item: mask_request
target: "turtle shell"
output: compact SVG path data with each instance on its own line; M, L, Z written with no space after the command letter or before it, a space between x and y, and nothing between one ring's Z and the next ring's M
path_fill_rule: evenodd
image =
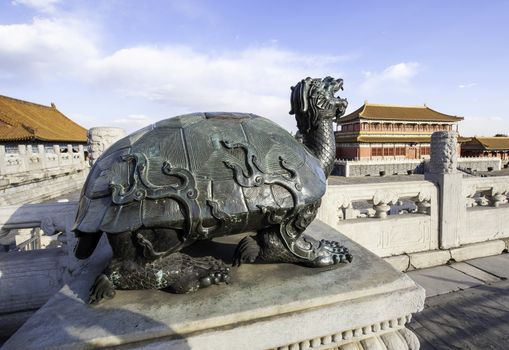
M299 207L319 200L326 191L326 177L317 159L288 132L270 120L252 114L230 113L195 113L167 119L140 130L118 141L108 148L92 167L82 191L74 231L79 235L99 232L116 233L136 230L141 227L182 229L198 238L230 234L259 229L275 220L274 216L294 210Z

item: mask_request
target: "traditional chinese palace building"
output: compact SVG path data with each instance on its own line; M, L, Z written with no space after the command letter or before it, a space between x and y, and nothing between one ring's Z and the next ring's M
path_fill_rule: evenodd
M86 145L87 139L87 130L76 123L59 111L53 103L49 106L42 105L5 96L0 96L0 145L4 145L6 153L14 152L18 152L19 145L23 145L36 148L40 145L43 145L47 152L53 152L54 146L57 145L64 150L70 145L77 150L78 145Z
M502 136L500 137L482 137L474 136L469 141L464 143L461 150L461 155L467 157L497 157L505 160L509 159L509 137Z
M365 102L362 106L353 112L339 119L338 126L339 130L335 132L336 144L336 156L340 159L352 160L396 158L418 159L429 157L430 151L431 134L436 131L448 131L457 130L457 123L464 118L438 112L426 106L401 106L374 104Z

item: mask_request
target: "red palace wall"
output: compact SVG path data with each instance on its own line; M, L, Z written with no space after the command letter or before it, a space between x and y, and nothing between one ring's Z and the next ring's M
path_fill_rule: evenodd
M336 157L339 159L348 159L352 160L359 159L369 159L373 158L380 159L386 158L393 159L396 157L411 159L419 159L430 154L430 147L428 144L420 146L420 144L414 145L397 144L389 146L361 147L357 145L347 146L337 146L336 153Z
M461 152L461 156L466 157L497 157L505 160L509 158L509 151L501 151L503 152L495 151L474 150L462 150Z

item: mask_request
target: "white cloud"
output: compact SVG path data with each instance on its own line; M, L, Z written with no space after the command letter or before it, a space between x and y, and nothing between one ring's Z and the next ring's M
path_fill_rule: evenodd
M39 79L66 79L78 88L86 87L104 96L134 97L156 105L164 105L168 115L197 111L231 111L250 112L266 116L291 129L295 126L294 118L288 115L290 86L306 76L321 77L326 75L341 76L337 68L338 64L352 57L345 56L310 55L278 48L272 43L265 46L248 47L243 50L205 53L186 46L173 45L128 47L109 53L101 52L94 28L70 17L63 18L56 16L52 18L35 18L29 24L0 25L0 82L31 83ZM152 122L150 118L137 118L125 112L128 117L118 118L112 117L110 123L136 125ZM113 110L114 106L104 105L105 109ZM82 110L81 114L91 112Z
M477 84L474 82L470 83L464 84L460 84L459 83L458 88L468 88L475 87Z
M37 11L47 13L52 13L56 10L56 6L55 5L62 1L60 0L13 0L10 2L14 5L23 5L31 8Z
M294 124L292 118L288 116L289 104L289 84L294 83L308 75L319 76L329 73L337 75L332 66L339 58L323 56L307 56L270 47L251 48L240 52L227 52L216 55L205 54L183 46L148 47L144 46L119 50L111 55L89 60L83 78L94 84L105 86L125 96L136 96L166 104L177 110L188 111L246 111L269 116L288 126Z
M85 62L96 56L98 52L96 45L92 40L94 34L80 22L69 19L50 19L34 18L31 24L0 25L0 74L6 76L17 74L16 78L19 82L21 76L32 78L54 76L60 74L68 74L76 70L80 70L80 66Z
M155 119L143 114L132 114L125 117L123 117L112 120L112 123L124 128L130 128L134 127L136 128L140 128L155 122L158 120L155 120Z
M411 79L418 74L421 65L417 62L403 62L389 66L380 72L367 71L363 72L365 79L361 85L361 89L366 92L367 92L382 88L395 88L403 86L407 86Z

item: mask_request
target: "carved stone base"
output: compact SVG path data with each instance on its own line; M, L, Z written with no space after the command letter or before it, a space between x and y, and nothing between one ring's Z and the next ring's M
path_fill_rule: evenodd
M406 319L411 318L408 316L394 320L386 321L372 325L306 340L300 342L278 347L270 350L299 350L303 349L324 350L410 350L419 349L419 341L415 334L403 326Z
M419 344L415 336L405 328L411 314L422 310L424 302L424 290L413 282L409 277L394 270L389 264L321 222L315 221L306 232L317 239L336 240L348 247L353 256L352 263L332 270L311 268L288 264L246 264L231 270L231 285L213 286L188 295L169 294L162 291L118 291L115 298L95 306L86 305L83 301L97 273L106 261L107 254L102 258L95 253L91 259L96 263L87 266L88 271L58 293L6 342L3 349L76 349L120 346L127 349L305 349L419 349ZM235 244L242 236L226 238L227 246L212 242L197 246L200 252L228 260L233 254Z

